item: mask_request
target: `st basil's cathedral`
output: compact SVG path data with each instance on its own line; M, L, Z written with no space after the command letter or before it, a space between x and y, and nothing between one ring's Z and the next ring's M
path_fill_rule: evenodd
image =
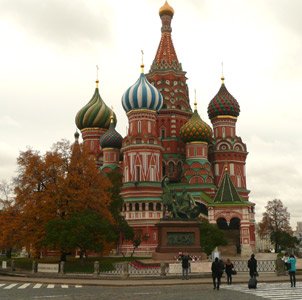
M240 137L236 135L236 125L240 112L239 102L228 92L222 76L220 89L209 103L207 112L212 126L203 121L198 113L196 100L192 111L189 98L186 73L178 59L172 40L172 30L171 23L175 10L166 2L158 12L162 23L160 43L148 74L144 72L144 65L141 66L141 73L136 82L127 89L122 96L121 103L127 115L129 124L127 135L123 138L115 129L117 117L101 98L97 80L95 91L92 98L77 114L75 119L77 128L81 131L83 143L89 147L91 154L95 156L97 164L101 171L107 173L115 170L123 174L123 183L121 193L124 203L121 213L137 235L143 237L142 242L136 252L145 255L152 254L158 245L158 229L156 224L166 217L167 212L163 203L163 181L173 193L180 196L186 193L200 209L199 219L205 219L223 229L230 242L227 251L231 254L251 254L255 249L255 222L254 203L249 201L249 191L246 185L246 166L247 148ZM118 247L124 252L131 252L133 247L131 243L125 242Z

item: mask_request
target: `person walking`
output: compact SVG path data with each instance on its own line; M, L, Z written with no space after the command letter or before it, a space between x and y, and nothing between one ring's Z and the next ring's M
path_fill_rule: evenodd
M258 275L257 268L257 259L256 261L255 256L256 255L252 254L250 259L248 261L248 265L250 278L253 278L257 276Z
M291 287L296 287L296 259L292 253L288 259L287 263L289 264L289 268L288 271L290 278Z
M214 291L216 288L218 291L221 283L221 279L223 272L224 268L224 264L217 256L212 264L211 268L213 281Z
M227 277L227 284L230 285L232 284L232 275L234 271L234 266L232 262L231 262L229 258L228 258L225 265L225 270Z
M182 265L182 277L183 281L184 279L188 280L189 279L188 275L189 265L190 267L190 262L188 262L192 259L191 258L187 252L183 254L180 258Z

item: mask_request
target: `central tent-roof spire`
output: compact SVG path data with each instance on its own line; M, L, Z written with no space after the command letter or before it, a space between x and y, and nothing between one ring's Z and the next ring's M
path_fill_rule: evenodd
M174 9L169 5L167 0L164 5L159 9L159 13L162 23L161 31L162 33L160 43L154 60L150 71L161 69L171 69L183 71L181 65L178 60L174 47L172 40L171 35L172 30L171 23L174 13Z

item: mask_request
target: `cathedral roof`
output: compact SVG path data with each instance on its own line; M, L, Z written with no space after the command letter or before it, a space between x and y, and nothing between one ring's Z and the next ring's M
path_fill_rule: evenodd
M214 198L214 202L221 203L223 203L242 202L242 200L235 187L227 171L225 171L224 176L220 185Z
M99 93L98 80L96 81L97 85L94 94L91 99L82 109L78 111L75 120L76 125L80 130L86 128L101 128L108 129L110 125L110 115L113 113L114 119L116 123L116 115L112 111L105 103L102 99Z
M161 109L163 102L163 98L160 92L154 86L150 84L145 75L142 67L142 71L139 78L133 85L128 88L122 97L122 104L125 111L128 112L132 110L141 109L146 109L153 110L157 111Z
M220 88L218 92L215 97L211 100L208 106L208 115L210 119L211 119L218 116L225 115L231 116L238 117L240 112L240 107L236 99L230 94L225 86L224 81L224 77L222 77L222 83Z
M111 117L111 121L109 129L107 130L105 134L101 136L100 141L100 145L103 149L106 148L115 148L119 149L122 147L122 143L123 139L121 135L115 130L115 124L113 118L114 117Z
M165 70L170 69L182 71L182 67L178 60L174 46L172 40L171 34L172 30L171 26L171 22L174 12L173 8L166 2L160 9L159 13L162 21L161 35L161 39L158 47L156 55L151 67L150 72L157 70Z
M180 129L180 135L182 139L185 143L199 141L205 142L209 143L212 139L212 130L211 128L207 123L202 120L198 113L196 107L192 116Z

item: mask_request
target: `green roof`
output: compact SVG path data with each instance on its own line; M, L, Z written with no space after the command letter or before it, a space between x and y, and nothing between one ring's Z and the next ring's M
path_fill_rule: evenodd
M223 179L220 185L214 198L214 202L225 203L243 202L243 201L237 191L228 173L229 172L225 172Z

